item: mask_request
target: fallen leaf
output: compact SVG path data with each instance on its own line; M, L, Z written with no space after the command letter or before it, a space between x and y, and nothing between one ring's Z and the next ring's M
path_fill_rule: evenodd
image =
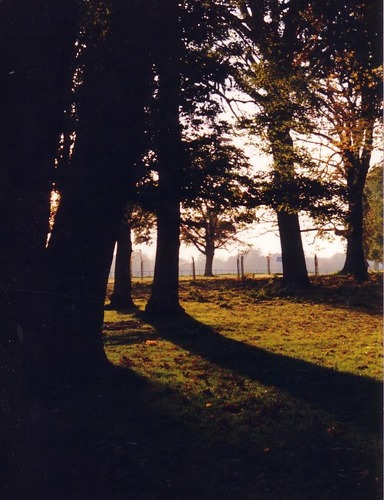
M153 346L157 345L157 341L153 340L148 340L144 343L149 346Z

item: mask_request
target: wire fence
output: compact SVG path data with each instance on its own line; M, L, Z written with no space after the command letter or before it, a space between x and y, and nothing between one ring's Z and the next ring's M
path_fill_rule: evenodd
M266 264L258 267L249 267L241 260L237 261L237 269L219 268L213 270L214 277L227 276L236 276L240 278L255 276L277 276L283 274L282 262L277 259L273 261L266 259ZM316 275L320 274L325 275L337 272L341 269L329 265L318 260L315 256L311 261L307 260L307 270L309 275ZM143 262L139 267L132 266L131 275L133 279L151 279L154 275L154 270L152 266L149 268L145 266ZM196 268L193 262L189 269L185 267L179 270L179 278L189 278L204 277L205 272L204 268ZM383 271L383 263L372 263L370 265L370 269L374 271ZM110 279L114 279L114 266L112 266L109 276Z

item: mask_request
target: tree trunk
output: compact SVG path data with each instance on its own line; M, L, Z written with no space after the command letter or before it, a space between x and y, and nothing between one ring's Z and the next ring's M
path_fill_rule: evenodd
M42 310L39 300L45 300L48 296L40 293L50 210L50 197L57 145L62 128L66 95L71 89L76 36L78 32L79 16L77 0L5 0L0 3L0 84L1 94L0 115L0 169L1 173L0 194L0 321L0 355L1 377L0 393L1 421L0 437L2 447L6 441L11 454L12 474L15 481L14 498L42 498L37 492L39 482L46 470L47 460L40 452L33 412L42 411L35 401L36 390L30 376L36 366L31 365L32 339L42 334L39 327L35 332L37 307Z
M113 309L130 309L135 307L132 297L131 262L132 250L131 229L129 224L123 222L120 229L120 233L117 242L117 246L114 279L114 285L113 292L110 298L110 303L109 307Z
M19 316L31 307L29 290L33 290L40 277L40 267L44 259L48 230L50 202L55 155L63 122L65 94L69 92L72 81L74 52L79 20L78 15L78 2L74 0L63 2L56 0L6 0L0 3L0 77L1 101L0 140L0 167L2 174L0 189L0 280L2 298L0 304L8 321L21 322Z
M104 65L105 72L89 75L89 66L84 71L86 98L81 97L76 150L69 181L64 187L56 225L48 250L46 244L49 215L49 198L58 138L62 129L65 92L70 90L73 76L73 58L78 25L78 0L5 0L0 3L0 84L2 92L0 131L0 163L2 174L0 189L0 234L1 336L0 341L2 433L6 429L7 439L17 468L13 471L18 481L16 498L46 498L49 493L39 488L51 469L46 446L52 436L43 431L44 443L38 430L54 415L47 412L47 407L60 389L73 389L73 383L93 379L95 371L105 360L101 336L105 286L117 231L122 215L126 167L137 161L140 131L144 120L144 101L150 92L149 77L151 66L145 46L149 32L142 24L142 2L115 1L114 47L106 57L96 57L95 66ZM106 68L106 61L114 69Z
M180 69L181 43L179 29L179 23L178 2L172 0L171 5L165 9L165 16L161 18L161 43L160 51L157 55L157 64L159 75L159 126L158 135L159 179L157 205L157 244L153 285L150 298L146 307L146 312L151 315L160 315L177 314L184 311L179 303L178 282L179 278L180 214L180 180L182 168L182 156L181 127L179 121L180 87Z
M357 191L360 190L353 191L349 190L349 198L347 228L347 244L346 259L343 268L340 272L340 274L350 274L358 281L366 281L368 278L368 267L364 252L363 239L363 194Z
M206 247L206 251L205 256L206 257L205 262L205 267L204 276L207 277L212 277L214 276L213 271L213 262L215 251L215 250L214 246L210 245Z
M283 276L283 282L286 285L303 288L309 286L309 280L307 272L304 253L302 243L298 214L279 211L277 214L282 254Z
M44 340L45 356L51 369L65 379L65 375L77 383L105 365L106 360L103 348L102 333L106 287L115 244L117 239L130 187L136 175L134 167L139 157L145 118L145 110L151 91L151 64L144 38L147 32L146 19L141 16L140 1L128 4L121 0L114 2L110 17L110 31L106 34L108 39L89 44L89 53L85 53L84 79L78 100L78 112L79 118L76 141L67 182L63 187L61 200L48 249L47 270L47 288L52 292L51 305L53 314L47 324L51 325Z
M275 180L280 187L282 204L288 207L277 210L277 216L281 247L282 253L283 275L283 281L285 285L296 287L308 287L310 283L308 276L302 242L298 213L295 212L295 193L289 189L290 183L294 182L295 174L295 157L293 143L290 133L290 125L292 118L290 112L280 109L275 112L274 118L268 132L273 154L275 175Z
M179 251L179 207L171 203L162 203L158 213L157 244L154 277L150 298L145 309L147 313L153 316L178 314L184 312L179 303L178 287L179 273L178 267Z

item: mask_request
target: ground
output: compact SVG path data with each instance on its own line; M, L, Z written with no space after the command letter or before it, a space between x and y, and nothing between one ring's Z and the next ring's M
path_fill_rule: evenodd
M183 280L180 284L180 297L187 316L154 321L146 318L143 311L150 289L150 282L134 282L133 291L137 309L130 311L106 311L104 337L106 352L113 366L104 378L86 391L72 397L51 420L54 431L45 442L47 488L40 498L127 500L228 500L236 497L240 500L314 500L378 500L382 498L382 318L382 275L372 275L369 283L356 285L349 278L336 276L313 278L312 290L303 292L284 289L278 278L217 279Z

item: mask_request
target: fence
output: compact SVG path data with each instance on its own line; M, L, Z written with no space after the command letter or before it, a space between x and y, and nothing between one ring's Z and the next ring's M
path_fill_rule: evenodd
M255 267L248 267L245 259L237 261L237 269L219 268L213 270L214 276L234 276L243 277L249 275L277 275L282 274L282 266L281 257L273 259L267 256L264 263L262 262ZM309 274L329 274L339 271L341 267L333 265L323 262L315 255L313 259L307 259L307 269ZM138 279L153 278L154 272L152 267L147 263L147 269L144 262L140 265L132 267L132 278ZM192 262L189 269L185 266L179 270L179 277L191 277L204 276L204 269L195 267ZM369 267L373 270L383 270L383 263L375 263L371 262ZM114 266L112 266L109 278L114 279Z

